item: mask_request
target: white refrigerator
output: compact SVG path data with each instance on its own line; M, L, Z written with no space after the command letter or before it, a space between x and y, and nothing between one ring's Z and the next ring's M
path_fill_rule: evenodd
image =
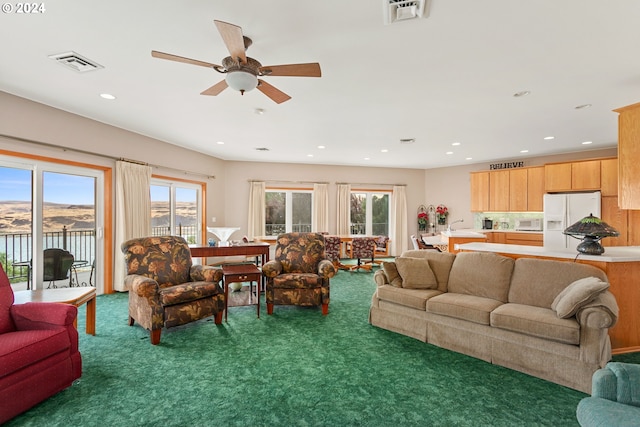
M601 194L598 190L597 192L579 193L544 194L544 200L543 241L544 247L553 249L572 248L578 245L579 241L572 237L563 234L564 230L581 219L592 214L600 219L601 213Z

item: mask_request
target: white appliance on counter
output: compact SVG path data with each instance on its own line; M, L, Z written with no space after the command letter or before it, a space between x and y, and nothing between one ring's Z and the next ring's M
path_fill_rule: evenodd
M540 218L517 218L515 221L515 231L543 231L543 220Z
M579 242L573 238L564 234L563 231L568 227L583 218L592 214L597 217L601 217L601 193L598 191L586 193L570 193L548 194L544 194L544 220L543 241L544 247L556 249L575 247Z

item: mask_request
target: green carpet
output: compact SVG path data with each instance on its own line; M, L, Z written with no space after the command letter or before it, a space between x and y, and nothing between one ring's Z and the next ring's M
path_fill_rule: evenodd
M323 317L318 308L276 307L272 316L267 316L264 300L262 317L257 320L255 306L231 308L227 323L217 326L210 319L163 331L161 345L151 347L147 332L138 326L127 326L127 294L100 295L97 300L97 336L84 335L84 306L80 309L79 322L83 372L80 382L10 421L7 426L390 426L576 426L575 409L583 393L374 327L367 323L369 305L375 286L370 272L341 272L332 280L329 316ZM616 360L640 363L640 353L617 357Z

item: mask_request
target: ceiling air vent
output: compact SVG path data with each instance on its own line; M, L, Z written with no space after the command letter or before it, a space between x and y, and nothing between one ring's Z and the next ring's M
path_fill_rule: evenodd
M49 58L54 60L60 64L77 72L81 72L81 73L99 69L104 68L104 67L76 53L71 51L71 52L62 53L60 54L50 55Z
M396 22L414 19L428 16L428 4L431 0L383 0L383 13L384 23L388 25Z

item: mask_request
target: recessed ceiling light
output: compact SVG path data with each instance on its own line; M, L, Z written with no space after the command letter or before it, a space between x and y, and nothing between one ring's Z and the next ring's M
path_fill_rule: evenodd
M254 111L255 114L262 115L265 113L265 110L261 108L256 108Z
M386 149L381 149L382 154L383 153L386 153L390 150Z
M307 157L314 157L314 155L312 154L307 154Z
M556 137L552 136L548 136L543 138L545 140L552 140Z
M217 141L216 143L219 145L223 145L226 143L223 141Z
M103 93L99 95L104 99L110 100L114 100L117 98L114 95L106 93Z
M520 150L520 153L527 153L530 151L528 150L524 149L526 150Z
M470 157L466 157L465 160L471 160L474 158Z
M364 160L370 160L370 158L369 157L365 157Z
M452 146L459 146L462 144L459 142L454 142L453 141Z
M583 105L579 105L573 108L577 109L584 109L588 108L592 106L592 104L581 104Z
M446 152L447 155L451 155L454 153L451 151Z
M512 95L515 97L523 97L528 95L532 92L526 90L524 91L517 92Z
M318 145L317 148L320 149L324 149L327 148L323 145Z
M592 144L592 141L585 141L581 143L583 145L587 145Z

